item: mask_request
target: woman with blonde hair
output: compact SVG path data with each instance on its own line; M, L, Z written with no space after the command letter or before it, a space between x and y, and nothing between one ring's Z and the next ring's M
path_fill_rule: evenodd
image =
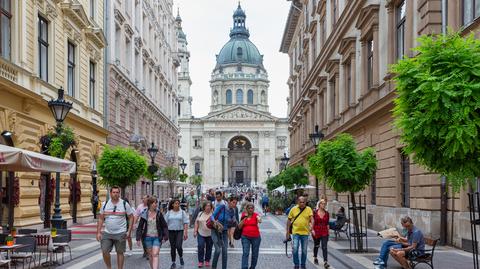
M314 221L312 232L312 236L314 241L314 261L315 265L319 264L317 257L318 251L321 243L324 264L324 268L329 268L328 260L328 256L327 245L329 234L329 214L326 208L326 199L321 199L318 203L313 215Z

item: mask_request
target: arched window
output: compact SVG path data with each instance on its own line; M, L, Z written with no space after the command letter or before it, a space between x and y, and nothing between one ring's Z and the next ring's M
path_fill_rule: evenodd
M226 92L226 104L232 104L232 92L229 88Z
M238 89L236 93L236 104L243 104L243 91L240 89Z
M240 47L238 47L237 50L237 56L240 58L242 58L243 54L242 48Z
M248 90L247 95L247 102L249 105L253 104L253 92L250 88L250 90Z

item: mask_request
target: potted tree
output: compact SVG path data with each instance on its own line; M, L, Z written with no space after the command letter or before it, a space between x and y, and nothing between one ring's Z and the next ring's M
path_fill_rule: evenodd
M108 147L107 145L99 160L97 166L98 172L101 177L99 182L104 185L113 186L119 186L122 191L122 198L125 198L125 191L126 187L135 184L141 176L145 174L147 166L145 158L131 148L115 147Z
M164 178L168 181L170 195L173 199L174 195L174 188L175 182L179 177L179 175L180 173L178 168L172 165L171 165L164 167L162 170L162 174Z
M318 146L317 153L309 158L309 166L311 174L315 175L320 180L324 180L329 188L337 192L349 192L352 203L352 207L354 230L357 235L359 234L359 225L358 216L356 208L355 193L364 190L371 182L376 170L377 165L377 161L375 157L375 152L373 148L367 148L360 152L355 149L355 141L351 135L343 133L339 135L334 139L330 141L323 141ZM363 250L363 243L361 237L356 237L359 252Z

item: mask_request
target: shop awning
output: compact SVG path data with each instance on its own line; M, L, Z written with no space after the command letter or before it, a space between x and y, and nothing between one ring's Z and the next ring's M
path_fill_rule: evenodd
M0 144L0 171L32 172L54 172L75 173L76 169L76 164L73 162L53 157L39 153L21 149Z
M170 182L166 180L158 180L160 181L155 181L154 184L157 185L166 185L170 184ZM188 184L184 182L178 181L173 181L173 184L176 186L187 186Z

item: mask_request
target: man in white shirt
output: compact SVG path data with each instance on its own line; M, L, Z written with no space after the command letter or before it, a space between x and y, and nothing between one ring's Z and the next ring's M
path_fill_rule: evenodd
M97 234L96 239L101 242L101 247L104 261L107 269L111 269L111 258L110 253L115 245L117 255L117 263L118 269L123 269L124 261L124 255L126 248L126 239L130 238L133 225L133 210L127 202L120 198L120 189L117 185L110 188L110 199L102 204L97 229ZM103 224L105 224L105 229L103 233L101 232ZM132 225L127 225L127 221L131 224Z

